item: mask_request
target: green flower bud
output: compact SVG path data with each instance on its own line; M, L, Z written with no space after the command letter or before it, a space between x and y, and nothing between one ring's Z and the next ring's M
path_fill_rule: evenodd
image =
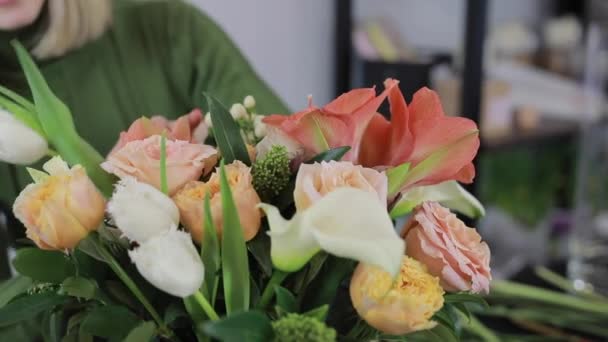
M291 313L280 319L272 323L275 334L274 342L331 342L336 341L336 331L317 319L303 315Z
M288 157L287 149L283 146L275 144L265 156L255 161L252 168L253 186L262 199L269 200L276 196L288 185L291 174L289 165L290 161Z

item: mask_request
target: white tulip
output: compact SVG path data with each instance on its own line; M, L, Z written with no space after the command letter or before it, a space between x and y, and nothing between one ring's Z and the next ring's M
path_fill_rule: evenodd
M35 163L46 155L48 151L48 144L46 140L35 131L17 119L10 113L0 109L0 160L12 164L23 165L27 165Z
M230 112L232 116L235 120L247 117L248 114L246 109L243 105L239 103L236 103L231 106L230 111Z
M322 250L337 256L356 260L368 264L379 266L394 276L400 268L405 249L404 241L397 235L384 205L378 200L377 196L366 191L352 188L340 188L328 194L308 208L296 214L291 220L285 220L275 206L261 203L260 208L264 210L267 216L270 228L269 234L271 238L271 258L275 267L283 271L294 272L301 268L318 252Z
M459 212L471 218L477 218L485 215L485 209L478 199L468 192L455 181L448 181L433 185L415 187L403 193L399 201L390 212L393 217L403 216L408 213L421 203L427 201L438 202L444 206Z
M201 287L204 277L204 267L199 254L189 234L178 230L174 225L168 232L152 237L135 249L129 252L129 256L136 266L141 275L150 283L159 289L174 296L185 298L193 294Z
M165 233L169 230L171 226L178 226L180 217L178 209L172 200L160 191L148 184L138 182L134 177L126 177L117 184L116 189L108 205L107 211L111 216L118 227L129 240L143 243L154 236Z
M255 108L256 104L255 98L253 96L249 95L245 97L243 103L246 108L251 110Z

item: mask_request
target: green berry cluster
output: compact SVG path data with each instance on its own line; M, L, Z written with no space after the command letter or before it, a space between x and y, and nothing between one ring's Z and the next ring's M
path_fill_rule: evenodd
M286 147L279 145L274 145L266 155L260 158L255 161L252 168L253 186L262 199L267 200L271 199L276 196L288 185L291 174L289 165L290 161L288 157L288 153Z
M275 334L274 342L332 342L336 341L336 331L325 324L314 318L293 313L291 313L272 323Z

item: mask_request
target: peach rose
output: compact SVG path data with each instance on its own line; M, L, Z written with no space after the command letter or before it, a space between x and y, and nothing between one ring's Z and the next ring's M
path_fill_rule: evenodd
M44 164L43 168L49 174L39 171L32 171L36 182L28 185L20 194L14 204L13 210L16 217L26 226L26 234L39 248L47 250L65 250L75 248L78 243L92 231L96 230L104 218L105 204L105 199L88 177L84 168L78 165L70 169L66 163L57 156Z
M186 184L173 198L180 212L181 222L191 233L195 241L200 243L203 239L204 225L204 198L209 192L212 217L219 237L223 230L223 218L221 201L219 172L215 172L211 177L208 182L192 181ZM252 240L259 230L261 222L261 213L257 206L261 201L252 184L252 178L249 167L240 161L236 161L231 164L225 166L226 173L229 185L232 191L239 217L246 241Z
M303 210L309 207L329 192L341 187L351 187L371 192L376 194L381 202L386 206L387 198L387 189L388 183L386 175L373 169L367 168L348 162L341 162L332 161L310 164L302 164L299 169L296 180L294 195L295 203L297 210Z
M147 183L160 189L160 151L161 137L157 135L141 140L129 142L125 146L109 156L101 166L105 170L121 178L131 176L142 182ZM167 160L167 176L169 193L173 194L189 181L196 180L211 170L217 161L217 151L211 146L189 143L185 141L176 141L166 140Z
M190 113L183 116L174 121L170 121L161 116L154 116L150 118L143 117L133 122L128 130L120 133L119 140L110 153L113 154L130 142L144 139L154 135L160 135L165 131L169 140L177 140L188 141L194 143L203 143L208 134L208 128L202 119L202 114L200 109L193 109Z
M475 293L488 293L491 279L490 263L490 251L488 245L482 241L480 236L475 229L467 226L447 209L435 202L425 202L415 209L412 216L405 226L402 235L406 242L406 254L418 260L426 265L430 273L440 278L442 287L447 291L471 291Z

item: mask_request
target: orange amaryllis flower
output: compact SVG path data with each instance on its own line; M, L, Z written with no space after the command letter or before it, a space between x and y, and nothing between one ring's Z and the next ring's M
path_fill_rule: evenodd
M389 100L392 122L387 121L381 114L376 114L370 122L362 140L359 161L365 167L396 166L407 162L410 163L410 170L400 189L405 189L415 185L430 185L449 180L455 180L466 183L471 183L475 175L475 169L472 163L480 144L478 129L474 121L461 117L450 117L445 115L438 96L435 92L427 88L422 88L415 93L409 107L397 85L399 81L388 78L385 82Z
M264 118L264 123L279 130L290 138L301 144L305 151L305 157L311 157L328 149L350 145L351 149L342 160L347 161L357 162L361 140L367 126L381 104L388 95L395 83L377 97L375 88L365 88L355 89L340 96L322 108L314 106L310 103L308 108L304 110L289 116L281 115L271 115Z

